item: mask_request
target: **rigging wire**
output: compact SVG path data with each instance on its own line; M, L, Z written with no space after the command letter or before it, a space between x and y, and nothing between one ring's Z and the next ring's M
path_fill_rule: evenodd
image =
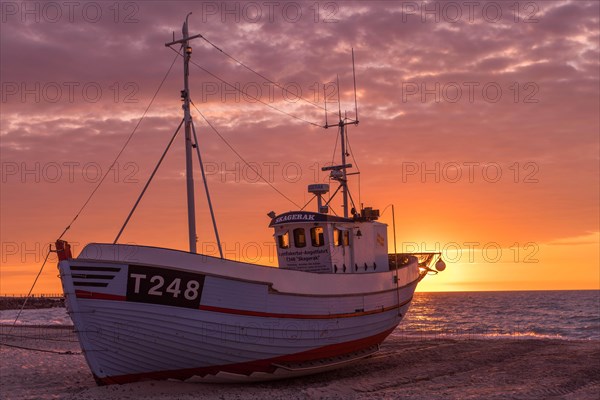
M116 244L136 209L154 177L166 155L179 131L185 120L182 119L167 146L150 176L138 198L126 219L123 225L117 235L113 243Z
M302 211L318 196L314 195L313 195L308 201L299 211Z
M188 61L195 66L233 89L274 110L281 113L305 123L321 128L323 128L323 126L305 119L297 116L286 111L280 109L264 101L259 98L248 93L221 78L198 64L192 60ZM170 46L169 48L175 52L178 52ZM181 55L179 51L177 55Z
M356 205L354 201L350 190L347 189L348 196L350 197L350 201L352 205L352 207L356 212Z
M335 155L337 150L337 146L339 141L339 136L340 135L336 134L336 140L333 151L332 156L331 166L332 165L336 165L334 164L335 160ZM339 133L339 130L338 131Z
M354 164L353 164L356 168L358 172L360 172L360 168L358 166L356 162L356 158L355 157L352 149L350 143L349 139L348 130L346 130L346 142L349 152L352 157Z
M290 198L278 189L270 182L265 178L262 175L258 170L244 159L241 155L221 134L212 124L198 108L193 101L190 100L191 103L196 110L199 114L210 127L221 139L233 152L235 155L260 178L279 194L286 199L291 203L298 208L300 208L300 206Z
M173 61L167 72L160 83L151 100L129 136L121 149L102 178L74 217L58 238L59 241L71 227L71 226L79 216L107 177L130 142L147 113L152 105L178 58L178 56L176 56Z
M326 111L326 108L316 103L309 100L290 91L284 87L268 78L260 73L254 70L242 62L231 55L224 51L206 38L202 35L200 35L200 38L207 42L210 45L220 52L251 72L259 76L270 83L271 83L286 92L293 95L309 104L324 110Z
M325 206L329 206L329 204L331 201L339 191L342 187L343 186L339 185L331 197L326 203ZM333 209L330 210L337 216L337 215Z

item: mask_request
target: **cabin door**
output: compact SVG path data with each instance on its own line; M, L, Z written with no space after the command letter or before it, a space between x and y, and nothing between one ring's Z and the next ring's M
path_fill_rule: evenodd
M352 236L350 230L337 227L333 228L332 237L333 235L332 246L332 259L334 266L334 271L337 273L349 273L354 272L354 268L352 247Z

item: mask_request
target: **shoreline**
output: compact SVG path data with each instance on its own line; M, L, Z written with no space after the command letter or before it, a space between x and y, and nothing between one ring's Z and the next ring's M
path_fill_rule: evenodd
M56 308L64 308L64 297L52 296L33 296L29 297L9 296L0 296L0 311L18 311L23 307L24 310Z
M371 357L344 368L320 374L286 380L249 384L206 384L169 381L148 381L122 385L96 386L82 355L39 352L4 346L0 346L0 392L5 399L48 399L52 398L114 400L124 398L142 398L146 400L191 399L200 397L210 399L232 398L249 399L281 398L286 400L330 398L338 399L395 398L415 399L430 398L465 399L526 399L549 398L596 400L600 393L600 340L579 340L524 338L409 338L393 334L382 344L380 352ZM75 353L80 351L76 340L62 336L40 338L17 336L2 335L3 343Z
M600 338L588 338L566 337L557 334L553 335L547 334L525 333L518 331L508 332L498 329L489 329L478 331L459 330L451 329L432 331L407 329L399 325L385 340L421 341L436 340L457 340L461 341L482 340L486 341L501 340L551 340L573 342L600 342ZM77 337L75 333L73 324L47 323L23 323L19 321L16 325L0 322L0 343L7 343L4 336L16 336L12 340L32 338L44 344L46 336L62 336L61 341L77 342ZM11 334L12 329L18 330ZM15 333L21 331L21 336Z

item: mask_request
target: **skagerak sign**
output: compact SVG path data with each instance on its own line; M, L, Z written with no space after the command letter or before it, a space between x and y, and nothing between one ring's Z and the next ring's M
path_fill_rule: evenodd
M327 222L325 221L334 222L351 222L351 220L339 217L311 212L289 212L274 218L269 226L292 222Z
M302 213L295 213L291 214L288 214L277 217L274 222L276 224L284 222L297 221L315 221L316 214Z

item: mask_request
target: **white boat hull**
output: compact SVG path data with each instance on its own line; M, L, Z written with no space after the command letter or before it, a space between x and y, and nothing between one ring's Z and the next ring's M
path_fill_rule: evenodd
M124 383L147 379L166 379L220 381L264 380L312 373L338 367L372 354L397 325L408 310L416 286L422 277L416 259L397 270L352 274L316 274L241 263L173 250L139 246L94 244L86 247L78 258L60 261L59 267L68 310L72 318L86 359L98 384Z

